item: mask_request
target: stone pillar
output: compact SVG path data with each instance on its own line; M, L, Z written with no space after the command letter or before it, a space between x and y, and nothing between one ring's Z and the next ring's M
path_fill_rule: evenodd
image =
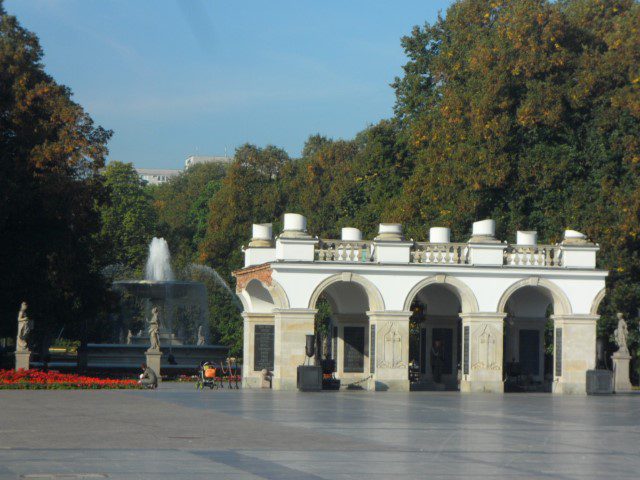
M369 352L370 362L374 366L372 376L375 390L409 391L410 385L408 374L409 350L409 319L412 314L412 311L379 311L375 312L367 312L370 320L370 336L375 335L375 340L370 338L371 343Z
M275 309L274 370L272 388L278 390L295 390L297 386L297 367L304 364L307 358L305 353L306 335L314 333L315 309Z
M571 315L551 315L554 322L554 378L553 393L586 394L586 371L595 369L596 359L596 325L599 315L577 314Z
M243 387L254 388L262 388L262 369L266 369L273 373L274 347L274 315L271 313L253 313L243 312L244 323L243 364L242 375ZM256 346L256 326L259 330L259 344ZM257 356L261 364L256 366L255 361ZM270 358L272 365L268 366L266 364ZM267 345L271 336L271 345ZM270 327L272 333L269 332Z
M149 367L157 374L158 382L159 384L162 380L161 375L161 360L162 352L159 350L153 350L149 349L145 351L146 361L147 366Z
M503 377L503 329L505 313L461 313L462 321L462 377L460 385L461 392L479 392L500 393L504 392Z
M16 351L15 354L15 370L29 370L30 366L30 361L31 351L27 349L26 350Z
M614 376L614 392L618 393L631 392L632 390L632 386L630 380L629 367L631 356L628 352L617 351L612 355Z

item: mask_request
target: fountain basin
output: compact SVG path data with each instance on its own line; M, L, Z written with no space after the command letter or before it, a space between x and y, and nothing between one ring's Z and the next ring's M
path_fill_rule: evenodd
M192 294L197 291L202 291L206 296L206 289L203 283L192 281L177 281L173 280L169 281L135 280L123 280L113 282L114 287L128 292L137 297L155 300L172 299L180 299Z

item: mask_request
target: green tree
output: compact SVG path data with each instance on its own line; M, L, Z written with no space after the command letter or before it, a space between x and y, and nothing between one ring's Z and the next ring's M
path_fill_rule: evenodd
M428 227L438 224L452 227L454 238L467 240L471 221L490 216L497 220L500 236L512 239L516 229L538 229L542 241L558 242L565 227L582 230L602 245L598 265L611 271L608 281L610 292L603 307L602 332L610 332L613 311L622 310L632 317L638 315L640 274L640 177L638 169L640 164L640 5L634 1L569 0L558 2L542 0L460 0L432 25L416 28L402 42L409 59L402 76L394 82L397 97L396 114L403 127L416 167L387 213L408 224L409 234L424 237Z
M244 145L238 149L219 190L211 202L208 224L204 239L200 246L200 260L217 269L223 277L231 281L230 272L242 265L241 246L250 240L252 223L278 221L284 212L285 197L282 186L286 175L290 172L290 157L282 150L272 146L261 148L250 145Z
M147 257L148 246L155 232L157 220L157 215L152 203L152 199L135 169L131 163L111 162L104 171L104 184L108 193L108 202L101 207L102 229L101 235L105 244L109 246L111 261L124 267L125 271L141 270Z
M227 165L211 163L195 165L169 181L150 190L155 208L158 213L158 231L166 238L169 243L175 263L181 268L198 260L198 249L205 235L209 218L209 204L222 185L222 181L226 174Z
M272 146L261 148L250 145L244 145L237 150L220 188L211 201L207 229L203 240L200 245L200 262L215 269L226 283L233 286L232 271L243 265L241 247L250 240L252 223L278 221L284 212L285 199L282 186L292 169L291 162L285 151ZM220 342L230 346L232 353L239 354L242 350L242 320L237 300L225 289L219 286L213 293L216 301L210 312L212 332L219 335Z
M339 228L346 225L341 224L354 215L354 203L347 200L346 195L355 184L356 176L354 169L354 159L358 150L357 144L353 141L336 141L323 139L321 143L309 148L309 143L303 148L310 156L297 161L293 167L291 176L285 179L283 187L287 201L287 211L301 213L307 217L309 228L314 234L327 238L339 238ZM311 137L308 141L315 143L315 137Z
M29 316L35 320L35 336L38 341L57 335L64 327L64 335L77 338L82 328L106 302L106 286L99 272L106 262L103 249L97 239L100 228L100 215L95 206L105 199L100 172L103 165L111 132L95 126L87 113L71 99L71 90L58 84L45 72L42 62L43 53L36 35L22 28L15 17L7 14L0 1L0 232L0 299L1 335L15 335L15 317L21 301L26 300L29 305Z

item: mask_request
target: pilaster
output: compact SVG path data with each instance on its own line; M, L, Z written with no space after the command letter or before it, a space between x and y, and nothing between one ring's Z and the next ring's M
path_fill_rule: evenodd
M244 338L242 380L244 388L261 388L262 382L262 368L257 369L255 364L256 348L255 340L256 326L271 326L275 331L274 324L274 314L270 313L255 313L243 312ZM262 352L263 347L268 349L269 345L261 345L258 354L268 354L268 351ZM273 356L274 350L273 342L270 349ZM274 368L266 369L272 371Z
M553 392L568 394L586 394L586 372L596 367L596 326L599 315L573 314L571 315L551 315L554 322L554 379Z
M412 311L374 311L367 313L370 320L370 349L369 354L372 370L371 374L375 390L382 390L409 391L410 385L408 374L409 350L409 319L412 314Z
M500 393L504 392L503 377L503 331L505 314L489 312L490 313L464 313L460 315L462 319L462 377L460 387L461 392L479 392Z
M314 333L315 309L275 309L274 314L275 329L274 350L274 374L271 388L278 390L296 390L297 367L304 364L306 357L305 351L306 335Z

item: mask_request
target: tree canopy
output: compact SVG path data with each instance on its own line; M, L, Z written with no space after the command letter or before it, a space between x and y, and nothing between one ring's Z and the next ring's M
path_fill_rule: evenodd
M436 224L451 226L457 239L466 240L471 221L487 216L496 219L501 236L512 238L517 229L537 229L542 241L557 242L565 227L583 231L602 246L598 265L611 271L604 322L613 320L612 309L622 310L631 318L638 316L640 271L638 236L640 232L640 38L640 4L631 0L610 1L582 0L553 2L538 0L498 1L458 1L435 24L417 28L401 41L409 58L404 75L393 83L397 94L396 113L407 135L415 166L390 212L398 220L406 223L411 234L424 236L426 227Z
M123 265L125 270L140 270L147 258L148 246L156 231L157 213L152 204L150 195L135 169L131 163L111 162L104 171L104 183L107 193L107 201L101 208L102 227L101 236L110 252L110 263Z
M111 132L95 125L87 113L71 99L71 91L53 80L44 70L42 62L43 53L36 35L22 28L14 16L6 14L0 1L0 230L0 317L15 318L21 301L28 301L30 317L37 323L40 337L57 333L62 327L73 334L81 323L95 315L105 300L105 284L99 272L106 259L96 238L101 227L100 216L96 206L104 200L104 189L99 171L103 166ZM2 334L14 334L16 322L2 321Z

